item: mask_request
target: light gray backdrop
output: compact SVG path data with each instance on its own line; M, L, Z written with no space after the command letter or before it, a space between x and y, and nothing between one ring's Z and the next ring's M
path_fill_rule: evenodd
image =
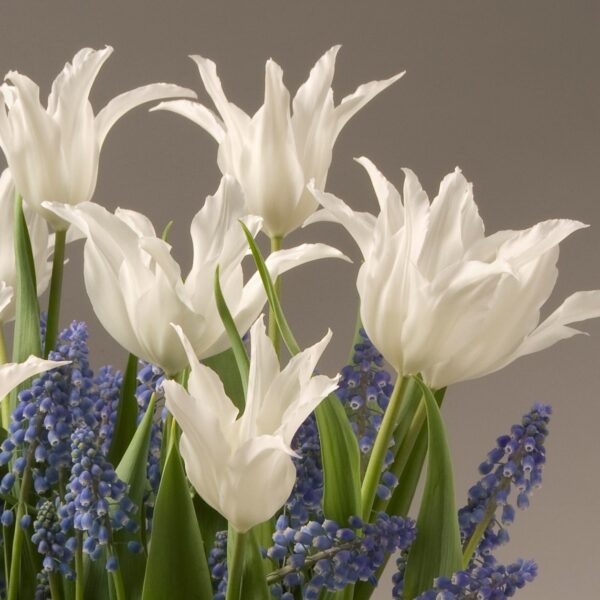
M206 100L195 66L186 56L197 52L216 60L228 96L251 113L262 103L264 62L270 55L284 67L286 84L295 91L316 59L333 44L343 43L334 84L338 99L359 84L407 69L407 76L377 98L348 125L338 141L327 187L356 208L376 210L374 198L362 169L352 162L352 156L368 155L394 183L402 184L401 166L413 168L432 196L442 176L459 164L475 186L475 195L489 233L501 228L522 228L551 217L572 217L593 225L562 244L560 280L549 309L574 290L600 288L600 199L598 189L600 6L596 1L515 0L411 1L306 0L200 1L4 1L0 6L0 74L15 68L39 82L45 98L52 79L80 47L112 45L116 48L93 88L92 101L97 109L119 92L153 81L172 81L192 87ZM539 580L518 597L524 599L596 598L600 584L600 513L598 473L600 406L597 390L599 384L600 322L585 324L592 337L581 336L519 362L494 375L451 388L444 409L455 460L458 502L463 503L467 488L477 478L476 467L499 433L506 431L534 401L550 402L555 408L544 483L527 513L519 513L503 558L536 557L540 566ZM172 237L175 255L189 266L188 224L205 197L217 188L216 145L206 133L174 114L146 112L143 107L125 117L110 133L103 151L96 200L112 209L118 205L146 212L160 229L170 218L176 219ZM314 342L329 325L335 334L322 368L333 373L347 356L356 305L354 282L357 266L322 261L285 277L285 304L302 343ZM124 361L125 356L95 321L81 282L81 244L69 247L63 319L86 319L90 323L95 364ZM355 247L339 228L319 224L288 240L326 240L358 259ZM376 597L390 598L389 573Z

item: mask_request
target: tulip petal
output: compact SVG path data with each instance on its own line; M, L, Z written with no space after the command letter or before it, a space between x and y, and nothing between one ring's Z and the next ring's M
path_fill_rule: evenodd
M570 296L527 337L515 354L514 358L542 350L551 346L561 340L566 339L583 332L568 326L569 324L600 316L600 290L576 292Z
M108 132L116 122L125 114L134 108L144 103L158 100L164 98L178 97L191 98L196 98L196 93L189 89L177 85L164 83L156 83L137 88L119 95L112 99L97 115L95 120L97 137L99 146L102 147L103 143Z
M223 514L237 531L245 532L255 525L272 517L285 502L292 491L296 476L296 469L289 454L289 449L283 445L280 438L272 436L262 436L251 440L239 448L223 476L230 482L229 489L223 490L221 501ZM266 494L263 485L257 485L257 481L264 481L266 472L271 483Z
M350 119L371 100L381 92L401 78L406 73L404 71L388 79L379 81L374 81L361 85L351 94L343 98L340 104L335 110L335 117L336 119L334 140L341 130Z
M224 139L226 133L223 122L209 109L200 103L186 100L163 101L156 106L151 108L150 111L165 110L184 116L204 129L220 144Z
M345 227L348 232L353 238L359 247L364 257L366 257L371 247L373 233L377 219L371 213L354 211L340 199L334 195L317 190L314 186L309 185L310 191L324 208L310 216L304 223L305 226L316 222L324 222L329 221L336 222Z
M8 363L0 366L0 399L4 398L12 390L18 385L32 376L48 370L69 364L71 361L54 361L44 360L32 355L27 358L23 363Z

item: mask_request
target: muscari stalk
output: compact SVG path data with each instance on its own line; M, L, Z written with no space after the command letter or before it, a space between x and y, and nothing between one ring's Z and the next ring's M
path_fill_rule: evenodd
M398 377L382 422L381 427L377 435L364 477L361 491L363 519L368 522L370 518L375 496L385 459L385 455L388 449L397 421L399 412L402 405L402 391L406 382L406 378L402 377Z
M10 411L8 399L8 395L5 399L0 399L1 405L1 424L4 429L8 429L8 426L10 422ZM8 362L8 358L5 340L3 323L0 323L0 364L4 364Z

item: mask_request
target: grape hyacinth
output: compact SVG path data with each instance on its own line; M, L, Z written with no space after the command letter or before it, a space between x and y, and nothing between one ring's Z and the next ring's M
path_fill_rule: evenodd
M418 596L415 600L504 600L513 596L517 590L522 588L537 576L537 565L534 561L519 560L507 566L497 564L480 566L470 570L459 571L450 578L438 578L435 582L434 588Z
M56 496L55 499L42 501L33 524L33 533L31 540L36 547L38 552L43 556L43 571L48 572L59 572L73 580L75 576L72 566L73 554L77 544L74 535L68 535L64 528L58 513L60 501ZM43 580L40 586L45 587ZM39 595L43 593L40 589Z
M96 378L89 366L87 339L88 333L85 323L75 321L59 335L55 350L48 355L51 360L70 360L70 364L47 372L34 379L30 388L19 393L17 405L9 425L8 436L2 443L0 455L0 466L13 460L12 469L0 482L0 490L9 491L14 483L16 476L22 476L31 453L33 485L36 493L42 495L59 488L64 490L65 481L71 468L71 435L80 426L87 426L98 432L105 449L110 442L122 376L105 367Z
M509 435L504 435L498 438L496 447L489 452L486 459L479 468L483 478L469 490L467 505L459 510L459 521L463 544L472 546L476 541L478 546L471 548L473 555L484 560L499 546L507 542L509 538L506 527L514 520L515 512L514 503L520 510L529 506L529 499L534 490L541 485L543 468L546 459L545 442L548 432L547 426L552 412L550 406L536 403L532 409L524 416L521 423L513 426ZM514 487L516 494L516 501L510 502L511 492ZM500 519L495 518L496 512L501 507Z
M293 459L296 467L296 482L285 507L292 527L297 527L313 518L322 517L323 477L320 442L315 415L311 414L297 431L292 443L292 447L298 456Z
M227 530L217 532L215 536L215 540L211 550L207 558L208 564L211 574L211 578L213 582L213 587L215 594L213 600L225 600L227 581Z
M82 550L94 560L103 555L103 550L112 543L112 532L124 528L132 532L138 528L134 516L137 508L127 495L127 485L119 479L112 466L99 449L99 440L90 428L82 427L72 434L72 471L64 504L59 509L63 530L70 531L72 526L76 531L85 532L85 536L82 541ZM109 554L106 565L107 570L111 570L111 557Z
M417 534L413 520L380 512L373 523L365 523L358 517L350 517L347 527L343 527L331 520L310 521L297 528L291 527L287 515L282 515L278 518L273 539L274 543L267 551L267 556L282 566L267 577L274 598L287 598L297 586L302 585L303 597L307 599L317 599L322 590L337 591L360 580L368 581L376 586L375 573L389 555L397 550L408 548Z
M536 403L530 411L522 417L522 421L511 428L510 434L499 437L496 444L478 468L483 478L469 489L467 505L460 509L458 515L464 552L471 556L467 569L454 574L451 578L441 577L434 582L434 587L420 595L416 600L502 600L513 596L516 591L534 579L537 574L537 565L534 561L521 559L509 565L499 564L493 554L495 549L509 540L507 527L515 518L515 508L510 501L513 488L516 492L516 507L523 509L529 506L529 498L535 488L541 486L543 466L545 462L545 443L548 433L548 424L552 410L550 406ZM393 597L401 600L406 556L397 558L397 571L393 577ZM500 517L495 516L500 508Z
M364 474L373 446L394 387L391 376L385 369L383 357L369 339L364 329L360 328L358 332L359 340L355 345L351 363L341 370L341 377L336 394L344 406L359 444L361 455L361 469ZM394 474L389 471L384 470L376 491L378 497L384 500L389 499L398 482ZM389 448L384 461L385 470L392 462L395 454Z

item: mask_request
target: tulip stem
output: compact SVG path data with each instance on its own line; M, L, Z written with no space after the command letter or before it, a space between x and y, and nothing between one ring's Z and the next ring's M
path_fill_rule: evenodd
M366 470L362 486L361 495L363 515L363 519L368 522L370 518L378 484L380 479L385 458L397 421L398 413L402 403L402 391L406 381L405 377L398 377L395 384L389 403L384 415L379 432L378 432Z
M269 309L268 333L276 352L277 356L279 357L281 349L281 339L279 330L274 312L272 308ZM271 242L271 249L270 247L271 254L281 249L282 245L282 236L274 236L270 238ZM281 290L281 282L279 277L277 277L274 282L274 289L276 297L280 300Z
M235 532L230 528L229 539L233 538L233 551L228 557L228 580L227 585L226 600L242 600L242 586L244 567L244 562L246 545L248 534L245 533Z
M1 423L3 428L7 431L10 421L10 408L8 399L8 395L5 399L0 399L1 403ZM8 359L4 334L4 327L3 323L0 323L0 364L4 364L8 362Z
M49 354L54 348L58 332L60 308L62 287L64 264L66 237L66 230L62 230L55 233L55 239L51 280L49 296L45 338L44 345L44 356L47 358Z

